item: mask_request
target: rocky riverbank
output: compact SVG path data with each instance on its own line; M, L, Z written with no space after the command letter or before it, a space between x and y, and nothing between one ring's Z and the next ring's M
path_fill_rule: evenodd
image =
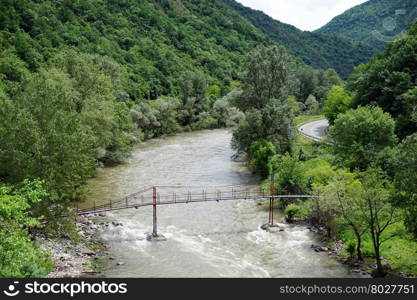
M101 225L94 224L93 221L86 217L79 217L75 224L80 238L79 242L75 242L68 238L49 238L42 234L37 234L35 238L35 242L40 245L43 250L49 253L51 259L54 263L54 270L46 277L51 278L74 278L81 277L100 276L99 262L108 259L107 246L101 242L98 236L98 232ZM103 223L103 226L107 225Z

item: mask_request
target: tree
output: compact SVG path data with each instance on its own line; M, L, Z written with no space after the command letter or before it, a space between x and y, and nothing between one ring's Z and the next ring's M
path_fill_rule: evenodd
M298 195L304 194L306 192L307 188L308 179L306 175L305 169L302 163L297 158L292 156L288 154L282 155L277 155L273 156L270 160L270 167L271 172L275 173L275 178L276 184L275 186L276 190L279 194ZM285 205L289 204L286 201L284 204Z
M291 89L291 81L294 62L293 58L285 48L281 46L273 46L271 47L262 47L258 48L252 53L248 55L246 66L246 71L243 78L243 93L236 103L238 107L243 111L254 109L262 110L266 106L271 99L286 99Z
M205 77L201 73L188 71L182 74L179 84L181 90L182 110L180 114L181 125L189 125L192 123L197 121L197 117L200 113L208 110L209 106L207 95L207 83Z
M333 86L342 86L343 82L337 73L334 69L329 69L325 71L320 70L316 71L317 81L317 86L313 94L317 99L321 105L322 105L327 97L329 92Z
M361 107L355 110L351 110L341 115L329 129L329 135L333 142L333 150L338 157L343 161L344 165L353 169L358 168L364 171L374 161L378 153L385 148L394 146L397 142L397 138L394 132L395 128L395 122L389 114L383 112L381 108L377 107Z
M73 83L67 75L56 69L42 70L38 73L31 76L25 84L21 93L17 96L18 100L14 101L7 100L2 102L0 106L0 148L0 173L10 182L20 182L27 178L32 179L40 178L44 181L51 200L60 202L74 198L76 190L86 183L87 179L93 174L96 166L94 155L94 133L85 127L79 114L75 109L79 95L73 87Z
M251 164L255 170L257 174L263 178L267 178L270 173L269 162L270 158L276 154L276 149L272 143L265 140L259 140L259 141L252 143L249 149L248 154L251 159Z
M234 131L233 135L232 144L233 148L239 152L246 152L254 141L264 139L273 143L276 148L278 153L284 153L290 151L293 140L295 139L296 133L293 119L294 119L291 107L288 104L287 100L278 100L272 99L262 111L256 110L247 111L245 119L239 127Z
M306 107L306 113L310 115L315 115L320 113L320 105L315 96L314 95L310 95L307 99L305 103Z
M355 247L358 259L363 261L362 248L362 237L367 230L366 224L361 212L362 206L361 182L351 173L342 173L333 179L329 184L316 187L317 193L322 197L317 200L321 203L318 207L322 210L329 211L333 217L341 216L345 224L352 228L356 239L356 245Z
M299 82L299 86L297 95L300 101L304 103L308 97L314 93L318 86L318 80L317 76L316 71L310 68L304 68L297 72L296 77L297 78Z
M417 70L417 22L410 26L408 33L390 43L383 53L374 57L369 63L362 65L356 69L349 81L349 88L355 92L355 105L378 105L385 111L391 114L397 121L397 127L396 132L401 139L417 131L417 124L412 119L413 110L409 106L416 106L416 101L415 94L411 91L416 88Z
M394 182L396 191L393 203L404 209L405 217L405 224L411 233L417 238L417 150L417 133L408 137L399 145L393 150L392 157L392 163L394 167Z
M116 62L109 58L96 55L78 53L72 49L60 52L51 59L50 63L64 72L72 79L74 89L79 93L75 105L76 112L80 114L81 120L93 133L96 152L96 158L108 163L120 162L130 154L132 140L125 138L132 134L133 130L132 120L129 117L129 110L125 103L122 95L127 93L123 90L122 79L125 75L121 68Z
M360 203L360 208L361 216L366 224L372 239L372 244L374 249L377 268L374 274L378 277L386 276L382 265L381 252L380 248L383 243L392 238L397 234L396 232L388 234L385 234L388 228L392 225L401 221L401 214L400 210L397 206L393 205L391 199L393 191L393 184L387 179L385 174L381 170L375 169L370 169L359 176L362 183L362 189L359 196L362 201Z
M342 86L333 86L330 91L324 103L324 114L332 125L339 115L344 113L352 107L352 98L345 90Z
M240 91L236 90L231 92L222 98L217 100L213 105L211 113L214 118L218 120L218 127L232 127L238 125L244 118L244 114L238 109L232 105L234 99L240 95Z

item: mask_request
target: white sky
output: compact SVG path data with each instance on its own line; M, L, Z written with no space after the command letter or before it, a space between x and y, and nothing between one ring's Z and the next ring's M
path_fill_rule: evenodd
M365 2L368 0L236 0L246 6L262 11L277 20L289 24L293 25L300 29L311 31L315 30L326 24L334 17L341 14L348 9Z

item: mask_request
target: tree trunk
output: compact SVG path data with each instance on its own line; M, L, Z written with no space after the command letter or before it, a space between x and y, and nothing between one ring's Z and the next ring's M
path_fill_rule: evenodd
M354 232L356 237L357 243L357 256L358 260L363 261L363 258L361 250L361 235L357 229L355 227Z
M376 269L374 273L374 277L380 278L385 276L386 275L383 269L380 253L380 244L379 240L380 236L378 232L377 233L372 223L371 228L371 233L374 249L375 253L376 265Z
M377 267L375 274L375 277L385 277L386 274L384 270L382 265L382 261L380 255L379 244L376 248L375 246L375 252Z

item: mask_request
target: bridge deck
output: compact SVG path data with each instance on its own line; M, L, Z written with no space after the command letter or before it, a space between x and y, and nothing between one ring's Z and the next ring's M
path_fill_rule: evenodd
M290 199L315 198L318 196L306 195L265 195L264 191L260 190L258 186L254 187L230 187L226 190L222 190L215 188L201 190L201 187L188 187L190 189L177 192L179 188L183 189L187 187L172 187L166 186L164 187L154 187L146 189L117 201L110 201L105 204L91 207L87 209L77 210L77 215L85 215L130 209L137 209L141 207L152 206L195 203L245 200L269 199L273 198L278 199ZM164 191L166 193L156 192L157 188ZM151 191L153 193L147 193ZM167 191L174 190L171 192Z

